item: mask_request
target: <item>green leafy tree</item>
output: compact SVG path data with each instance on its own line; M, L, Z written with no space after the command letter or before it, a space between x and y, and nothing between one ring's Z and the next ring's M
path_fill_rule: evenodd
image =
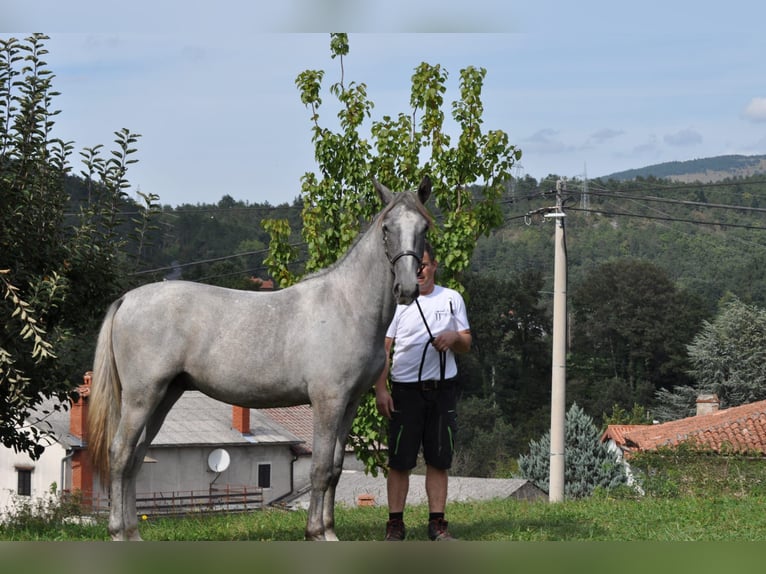
M362 228L380 207L370 180L371 174L393 190L413 189L426 174L433 180L433 201L442 221L429 237L438 253L444 282L461 290L460 275L467 267L478 238L502 222L502 213L498 203L513 164L522 154L501 130L482 131L483 107L481 93L486 70L470 67L460 71L460 98L452 103L452 117L458 123L459 135L455 144L444 129L444 96L448 74L440 65L420 64L413 74L409 113L401 113L395 118L387 116L371 122L369 139L361 134L366 120L372 117L373 102L368 99L366 84L346 81L343 60L350 52L347 34L330 35L331 58L340 62L340 80L330 86L330 92L341 103L337 118L340 131L336 132L320 123L324 71L306 70L295 80L302 101L311 112L312 136L319 173L306 173L302 179L302 234L308 250L305 272L310 272L331 264L347 250ZM291 232L284 220L264 224L273 234L266 263L281 286L287 286L300 278L288 267L297 253L284 245ZM356 441L357 451L372 472L384 464L380 458L368 455L374 451L372 443ZM366 436L381 424L374 413L366 425L357 421L356 432Z
M45 61L44 34L35 34L22 41L14 38L0 39L0 440L4 446L39 457L44 448L39 440L40 430L25 424L29 411L47 398L57 397L60 409L90 366L88 334L93 331L105 307L124 283L122 266L129 259L122 249L126 244L118 215L125 201L128 184L125 178L137 136L124 129L116 133L117 147L106 160L100 154L100 146L82 151L85 181L77 182L88 189L88 199L74 218L65 212L72 207L68 190L73 184L68 161L73 145L52 136L53 117L60 112L53 109L53 76ZM141 221L138 230L148 231L148 222ZM145 244L133 252L139 255Z
M766 311L758 306L746 304L737 298L733 298L723 303L718 314L712 322L706 320L688 348L691 365L689 372L695 381L692 385L676 386L671 391L658 392L656 412L664 421L694 415L697 395L705 393L716 393L724 407L730 407L766 399Z
M545 429L546 412L550 401L550 317L541 299L543 288L543 275L535 271L530 271L512 279L501 280L471 272L465 276L466 291L471 302L470 316L474 345L471 353L460 357L461 388L470 395L489 398L498 405L505 420L512 421L511 440L505 444L513 456L525 449L530 439L539 436Z
M496 477L501 469L508 468L510 461L511 425L506 421L498 404L490 399L473 396L461 400L460 412L459 437L456 448L452 472L460 476Z
M571 406L566 415L565 428L565 497L570 498L580 498L590 496L596 488L613 488L625 483L625 475L622 465L616 462L614 455L610 453L606 444L600 441L601 432L594 423L592 418L575 403ZM518 458L519 470L522 476L532 481L545 492L549 491L550 463L550 430L538 440L531 440L529 447L529 453Z
M694 297L678 289L662 269L647 261L630 259L619 259L596 266L575 288L572 296L573 324L573 337L571 365L572 396L591 412L603 412L616 403L621 405L648 404L657 389L687 378L686 345L690 342L700 323L702 312Z
M615 403L610 414L603 413L603 421L604 427L611 425L646 425L654 423L650 414L644 406L634 403L632 409L628 411Z

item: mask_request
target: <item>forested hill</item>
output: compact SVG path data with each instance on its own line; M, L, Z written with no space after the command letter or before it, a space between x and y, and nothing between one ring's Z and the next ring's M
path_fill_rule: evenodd
M766 306L766 225L763 218L766 210L766 174L711 183L683 183L653 178L624 181L589 180L587 187L580 181L569 181L565 200L569 277L573 287L599 264L620 259L648 260L662 269L673 282L702 298L707 309L713 311L721 297L730 292L746 301ZM534 211L555 205L555 198L551 192L556 182L550 179L542 182L535 188L520 181L521 191L507 202L505 224L487 237L479 240L471 267L475 273L500 279L517 277L529 270L537 270L550 279L553 268L553 226Z
M736 177L746 177L758 174L766 174L766 155L755 155L751 156L739 155L726 155L720 156L683 161L666 162L637 169L633 169L615 173L599 178L605 180L613 179L619 181L632 180L638 177L646 178L651 177L667 179L683 182L696 182L709 183Z

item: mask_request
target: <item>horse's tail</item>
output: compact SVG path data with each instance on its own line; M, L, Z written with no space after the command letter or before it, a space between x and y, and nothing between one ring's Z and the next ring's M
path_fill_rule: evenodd
M100 474L102 484L108 480L110 468L109 451L121 414L121 383L114 359L112 340L112 327L114 316L122 303L122 299L118 299L109 308L101 327L96 346L88 412L88 448L94 467Z

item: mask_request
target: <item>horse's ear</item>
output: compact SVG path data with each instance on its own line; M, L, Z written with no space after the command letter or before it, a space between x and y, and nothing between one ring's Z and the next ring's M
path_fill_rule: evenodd
M432 183L430 177L424 176L422 180L418 189L418 196L422 204L425 204L430 196L432 189Z
M378 194L384 205L388 205L393 200L394 196L393 192L385 186L377 181L376 177L372 177L373 184Z

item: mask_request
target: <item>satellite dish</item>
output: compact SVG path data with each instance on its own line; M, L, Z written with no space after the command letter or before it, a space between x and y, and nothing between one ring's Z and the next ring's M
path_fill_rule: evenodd
M230 463L230 454L224 449L219 448L212 451L208 457L208 465L211 471L219 473L225 471L228 467Z

